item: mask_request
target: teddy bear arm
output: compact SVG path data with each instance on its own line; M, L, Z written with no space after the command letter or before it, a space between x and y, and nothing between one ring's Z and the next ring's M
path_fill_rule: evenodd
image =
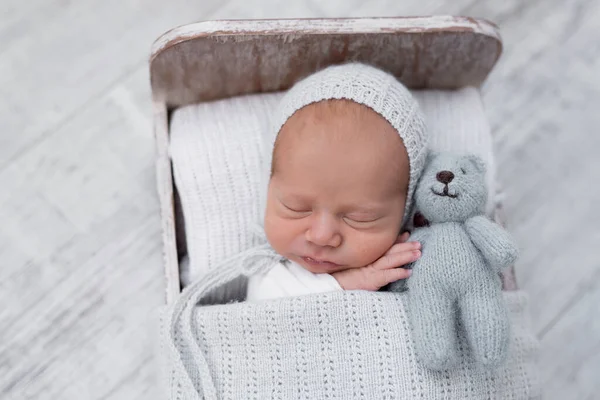
M426 246L425 244L429 229L427 228L416 228L411 234L408 240L410 242L418 242L422 244L421 251ZM407 284L409 278L396 281L388 285L387 290L394 292L403 292L408 289ZM414 262L413 262L402 267L408 269L413 269L418 268L418 264L422 261L422 257Z
M465 222L465 228L471 240L475 246L481 253L489 265L494 271L499 272L503 269L511 265L516 261L518 254L518 249L510 234L502 227L483 216L477 216L469 219Z

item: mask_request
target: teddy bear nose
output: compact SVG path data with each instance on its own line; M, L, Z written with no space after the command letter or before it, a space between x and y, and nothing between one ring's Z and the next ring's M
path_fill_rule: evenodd
M437 180L445 184L447 184L451 182L454 178L454 174L450 171L439 171L436 176Z

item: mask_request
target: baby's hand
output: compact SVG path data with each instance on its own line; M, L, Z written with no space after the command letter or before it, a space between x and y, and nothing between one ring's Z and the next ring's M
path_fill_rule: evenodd
M393 246L380 258L371 264L360 268L354 268L338 272L332 274L344 290L367 290L376 291L388 284L395 281L408 278L412 271L400 267L415 261L421 256L420 243L416 242L407 242L410 233L406 232L399 236Z

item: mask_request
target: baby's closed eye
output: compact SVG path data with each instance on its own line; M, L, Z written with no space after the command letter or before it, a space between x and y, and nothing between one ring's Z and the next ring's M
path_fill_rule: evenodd
M344 218L354 222L365 222L363 223L373 222L381 218L380 216L370 215L345 215Z
M358 215L347 215L342 218L349 226L357 228L364 228L369 227L375 224L384 217L380 216Z
M299 205L288 205L282 202L280 202L281 205L284 211L284 214L295 218L303 218L308 216L311 215L312 211L309 207L307 207Z
M284 204L286 203L281 202L282 205L288 210L293 212L302 213L311 212L311 210L306 207L298 206L293 206Z

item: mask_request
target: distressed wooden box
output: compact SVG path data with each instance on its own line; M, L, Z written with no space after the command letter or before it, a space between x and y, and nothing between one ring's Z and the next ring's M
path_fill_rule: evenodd
M172 175L171 161L169 155L169 118L171 110L184 105L247 94L285 90L304 77L326 66L351 60L365 62L390 71L410 89L455 89L467 86L480 86L493 68L502 51L502 43L496 26L488 21L465 17L433 16L434 17L333 19L239 20L202 22L173 29L155 40L150 60L150 73L154 112L154 127L157 151L157 178L161 206L167 303L171 303L181 291L179 273L180 260L187 254L183 217ZM504 272L504 290L516 289L513 269ZM497 204L496 217L501 222L501 204Z

